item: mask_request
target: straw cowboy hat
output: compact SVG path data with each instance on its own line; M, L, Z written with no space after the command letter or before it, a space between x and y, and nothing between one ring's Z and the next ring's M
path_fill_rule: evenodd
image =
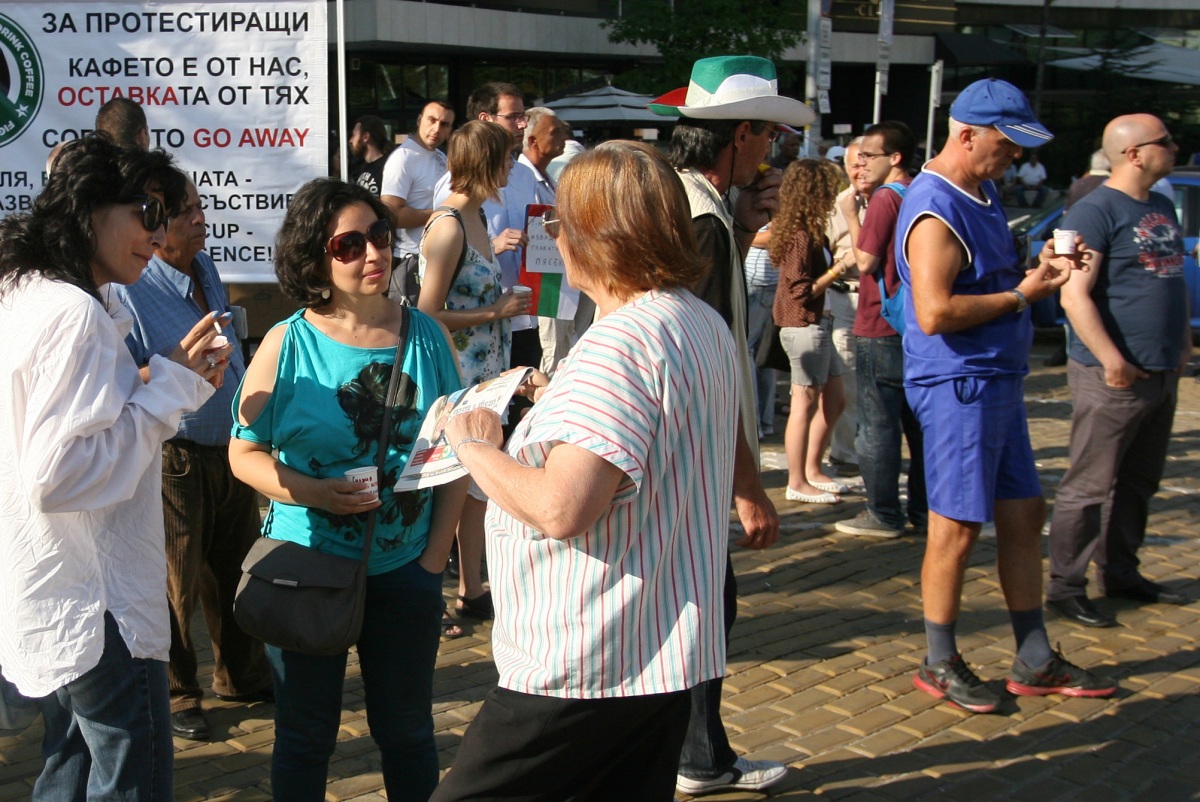
M689 85L665 94L647 105L650 110L664 116L716 120L759 120L795 126L805 126L815 121L815 114L808 106L797 100L779 95L775 65L769 60L752 56L721 56L697 60L694 64Z

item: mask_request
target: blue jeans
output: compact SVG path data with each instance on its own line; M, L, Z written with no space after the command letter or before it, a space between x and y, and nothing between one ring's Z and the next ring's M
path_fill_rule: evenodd
M687 730L680 757L678 774L693 779L713 779L721 776L733 766L737 758L729 743L721 717L720 707L723 688L723 676L702 682L689 690L691 707ZM723 616L727 651L731 629L737 617L737 583L730 557L727 555L725 580L723 588Z
M170 720L166 662L132 657L111 614L104 613L104 651L97 665L40 702L45 724L43 744L44 768L33 789L33 802L79 802L97 800L108 802L170 802L173 798L173 748Z
M772 319L776 287L772 286L752 286L748 288L748 334L747 345L752 363L755 359L759 347L769 347L770 343L764 341ZM759 435L765 430L773 431L776 391L777 371L773 368L759 368L755 367L755 402Z
M901 435L907 439L910 453L907 520L919 528L926 525L928 515L921 430L906 400L903 379L903 350L901 337L897 335L876 338L856 337L856 366L858 385L858 426L856 449L867 495L867 508L884 524L901 530L907 519L899 498L899 477L901 470Z
M439 641L442 608L441 575L428 573L415 560L393 571L368 577L363 629L357 644L370 732L380 751L386 792L391 802L426 802L438 782L438 758L433 734L432 679ZM271 773L274 798L291 802L323 802L325 795L329 761L334 751L339 727L347 655L316 656L287 651L268 645L267 653L274 679L276 706L276 733Z

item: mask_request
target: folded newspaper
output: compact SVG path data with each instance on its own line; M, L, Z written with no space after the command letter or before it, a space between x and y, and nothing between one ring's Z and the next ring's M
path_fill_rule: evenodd
M525 379L532 373L532 369L522 367L508 370L495 378L437 399L430 408L418 434L408 462L394 486L394 491L403 492L444 484L466 475L467 471L458 460L445 437L445 426L452 416L477 409L490 409L503 417L511 399Z

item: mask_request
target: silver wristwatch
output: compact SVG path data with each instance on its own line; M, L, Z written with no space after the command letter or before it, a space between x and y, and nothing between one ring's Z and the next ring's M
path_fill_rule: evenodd
M1020 314L1027 308L1028 304L1027 298L1025 296L1022 292L1016 289L1012 289L1008 292L1017 299L1016 314Z

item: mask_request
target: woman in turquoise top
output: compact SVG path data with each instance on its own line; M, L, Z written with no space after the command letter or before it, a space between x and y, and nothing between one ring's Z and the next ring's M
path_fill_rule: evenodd
M276 273L285 294L304 307L267 334L247 371L234 402L235 423L229 458L235 475L272 500L263 535L358 559L368 510L377 509L375 533L368 564L366 612L357 649L364 682L371 734L379 747L389 800L426 800L437 783L438 765L431 710L433 669L439 640L442 575L466 489L462 481L427 490L396 494L391 488L407 460L422 418L435 399L462 386L446 329L430 317L413 310L401 368L411 379L409 393L395 407L389 450L377 495L356 493L358 486L343 479L346 469L375 465L384 402L396 352L402 309L384 294L390 281L392 219L386 207L367 190L329 178L306 183L293 197L276 243ZM329 762L337 740L346 656L312 656L267 646L276 695L276 739L272 762L272 787L277 799L323 801Z
M450 136L448 147L451 194L444 204L458 210L462 226L448 212L432 218L420 245L421 291L418 308L442 322L451 331L466 387L493 378L510 367L510 318L529 311L530 296L501 290L501 268L493 254L491 241L479 211L485 199L495 198L507 182L512 163L510 134L496 122L472 120ZM459 562L459 614L487 619L492 617L491 595L483 589L481 568L484 546L483 518L486 499L473 487L458 532ZM453 275L465 245L466 255L457 278Z

